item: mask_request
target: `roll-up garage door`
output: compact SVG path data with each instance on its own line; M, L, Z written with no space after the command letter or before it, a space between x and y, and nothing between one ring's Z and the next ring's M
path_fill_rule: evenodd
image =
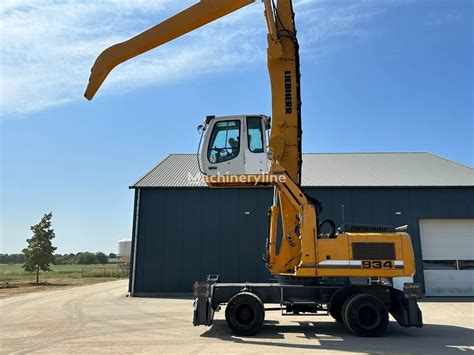
M420 220L420 230L425 283L426 296L474 296L474 220L470 219L456 220L446 220L438 219L436 220Z

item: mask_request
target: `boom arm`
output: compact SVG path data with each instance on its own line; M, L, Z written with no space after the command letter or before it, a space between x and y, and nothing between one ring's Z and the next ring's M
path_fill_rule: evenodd
M126 41L112 46L103 51L96 60L92 68L88 86L84 95L89 100L91 100L109 74L117 65L179 37L200 27L235 11L255 1L256 0L203 0L161 23Z
M272 159L274 164L281 166L285 169L289 177L299 186L301 181L301 140L302 136L301 125L300 71L299 60L299 48L296 36L296 29L294 19L294 14L291 0L277 0L276 7L273 0L263 0L265 7L265 15L268 27L268 69L271 83L272 97L272 127L270 141L270 150L273 155Z

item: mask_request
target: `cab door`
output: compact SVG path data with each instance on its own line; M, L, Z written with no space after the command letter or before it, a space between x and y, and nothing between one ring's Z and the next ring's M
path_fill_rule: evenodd
M225 174L235 175L244 174L244 154L242 146L242 140L243 120L240 116L224 119L216 119L212 121L210 135L208 139L204 142L206 150L205 155L202 160L205 172L209 175L227 175Z
M262 116L247 116L245 120L246 135L244 151L245 159L245 174L260 174L268 172L269 168L266 145L265 128L265 123Z

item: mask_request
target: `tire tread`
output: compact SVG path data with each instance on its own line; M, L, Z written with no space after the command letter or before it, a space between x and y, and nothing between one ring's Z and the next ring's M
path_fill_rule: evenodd
M350 332L358 336L367 337L378 337L383 335L388 325L388 313L383 303L379 299L372 295L364 293L357 293L348 298L344 304L342 311L344 324ZM372 330L368 330L358 327L350 313L355 305L359 302L364 302L365 298L365 302L369 302L376 306L379 311L380 321L379 326Z

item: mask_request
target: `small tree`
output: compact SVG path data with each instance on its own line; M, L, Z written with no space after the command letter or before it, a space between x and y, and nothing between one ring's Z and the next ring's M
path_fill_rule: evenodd
M36 283L39 284L39 271L50 271L49 265L54 262L54 252L57 248L52 246L52 240L55 236L54 230L51 227L52 211L51 213L45 214L39 223L30 228L34 235L29 239L27 239L28 247L22 250L22 251L25 256L26 260L23 266L24 270L30 272L36 272Z

